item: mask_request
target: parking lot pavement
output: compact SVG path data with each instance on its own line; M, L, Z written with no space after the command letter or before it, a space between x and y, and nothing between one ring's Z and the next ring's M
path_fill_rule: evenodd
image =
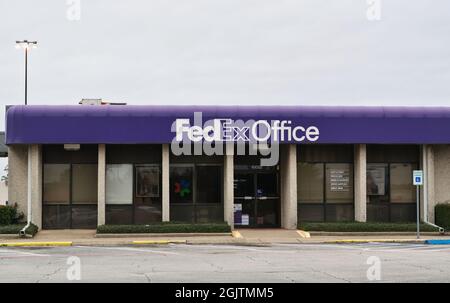
M424 282L450 282L450 245L440 245L369 243L367 244L282 244L259 247L255 246L209 245L184 245L117 247L76 246L68 247L17 248L0 248L0 282L194 282Z

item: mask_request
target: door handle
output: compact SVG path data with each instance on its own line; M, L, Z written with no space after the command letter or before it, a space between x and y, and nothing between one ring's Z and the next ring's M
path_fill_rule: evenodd
M267 200L267 197L266 196L262 196L257 198L260 200Z
M245 195L244 200L251 200L255 198L250 196L246 196Z

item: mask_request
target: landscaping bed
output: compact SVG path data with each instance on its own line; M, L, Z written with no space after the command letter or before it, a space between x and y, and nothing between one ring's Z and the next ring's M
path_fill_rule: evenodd
M192 233L230 233L231 229L229 225L225 223L191 224L193 223L180 223L166 222L164 223L159 223L144 225L104 225L98 226L97 231L98 234L136 234L171 233L181 233L185 234Z
M8 235L19 234L20 230L26 226L26 224L12 224L10 225L0 225L0 236L1 234ZM38 227L36 225L32 224L27 228L26 233L28 235L34 236L38 231Z
M437 225L443 227L441 228L450 229L450 204L437 204L435 208L435 220Z
M327 223L322 222L318 223L298 223L298 229L307 231L324 232L416 232L416 228L417 228L415 223L371 223L349 222L329 222ZM436 228L430 225L422 223L420 227L421 232L439 232L438 228Z

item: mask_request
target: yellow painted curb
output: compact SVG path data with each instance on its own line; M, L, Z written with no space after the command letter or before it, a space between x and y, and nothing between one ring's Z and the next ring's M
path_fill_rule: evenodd
M311 238L311 237L310 233L302 230L297 230L297 233L303 238Z
M186 240L143 240L139 241L132 241L132 244L138 245L151 244L185 244L186 242Z
M0 243L0 247L34 247L53 246L72 246L72 242L12 242L10 243Z
M243 238L243 237L239 231L232 231L232 237L237 238Z

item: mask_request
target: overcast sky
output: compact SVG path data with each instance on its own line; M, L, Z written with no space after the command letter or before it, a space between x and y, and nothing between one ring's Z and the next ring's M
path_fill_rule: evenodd
M221 105L254 104L298 104L369 105L450 105L450 0L382 0L380 21L370 21L367 17L367 10L375 7L364 0L177 0L140 0L122 1L100 0L80 0L80 18L76 21L76 0L0 0L0 98L2 105L23 103L23 52L14 48L14 41L18 39L38 40L39 48L32 51L29 60L29 104L75 104L82 98L99 98L132 104L208 104ZM0 129L4 129L4 105L0 113Z

